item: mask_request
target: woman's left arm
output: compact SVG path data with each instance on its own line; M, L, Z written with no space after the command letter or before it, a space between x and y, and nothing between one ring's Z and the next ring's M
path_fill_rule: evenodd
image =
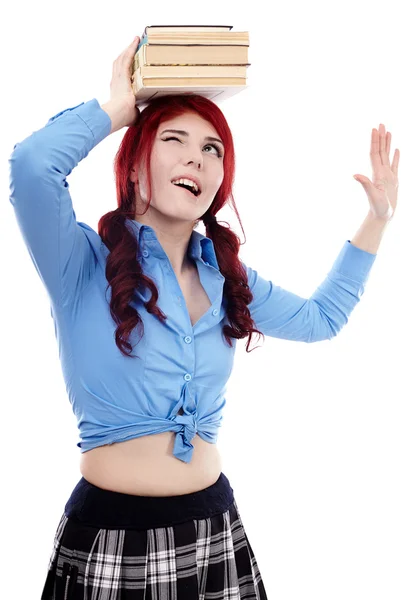
M361 225L354 237L350 241L350 243L360 249L376 255L384 233L386 229L388 222L387 220L376 218L370 212Z

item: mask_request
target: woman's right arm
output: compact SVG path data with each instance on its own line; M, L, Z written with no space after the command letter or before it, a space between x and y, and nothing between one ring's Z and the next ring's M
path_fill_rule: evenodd
M110 134L112 125L111 118L107 112L100 107L98 100L94 99L61 112L51 118L45 126L16 145L9 160L10 170L10 201L13 206L18 224L28 251L53 303L61 307L71 301L89 281L95 269L95 257L85 231L86 225L77 222L66 178L83 158L101 141Z
M32 260L47 290L51 300L55 305L62 306L73 301L90 281L96 266L96 260L91 244L95 242L94 229L83 223L77 222L66 178L83 158L108 135L124 127L135 124L139 115L132 89L130 73L133 59L138 43L137 37L114 61L110 90L110 101L100 106L96 98L60 112L49 120L45 126L16 145L9 160L10 176L10 201L14 208L19 227Z

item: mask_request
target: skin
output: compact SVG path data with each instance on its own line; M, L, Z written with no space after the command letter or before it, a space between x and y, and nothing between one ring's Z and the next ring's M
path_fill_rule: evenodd
M389 222L393 217L397 206L398 186L398 170L400 154L399 149L395 149L394 156L391 165L389 159L390 153L391 137L391 133L386 131L384 124L379 124L379 130L372 129L370 156L373 174L373 179L372 183L365 175L354 175L354 178L362 184L368 198L369 204L369 214L371 218L385 222Z
M205 141L206 136L221 138L211 124L195 113L187 112L180 116L161 123L157 131L151 154L151 202L148 210L144 213L148 199L146 189L146 178L144 170L138 164L132 171L130 178L135 183L136 205L136 220L153 228L161 245L166 253L176 274L181 277L188 273L192 267L187 259L187 247L196 222L210 207L223 180L224 173L223 162L224 148L220 142ZM184 173L197 177L200 181L202 192L197 198L185 190L172 184L171 181ZM189 132L188 136L175 133L161 133L167 129L179 129Z

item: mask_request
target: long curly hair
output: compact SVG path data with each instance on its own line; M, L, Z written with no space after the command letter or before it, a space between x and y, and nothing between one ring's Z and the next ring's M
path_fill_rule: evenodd
M206 225L206 236L212 240L220 270L224 278L224 294L227 301L226 315L230 323L224 325L222 330L228 345L232 346L231 338L241 339L250 336L245 349L248 353L253 332L265 337L256 328L247 305L254 299L248 285L247 273L238 256L241 241L232 230L218 222L205 223L210 215L215 215L229 200L242 226L232 193L235 170L235 155L232 134L223 113L215 103L199 94L162 96L152 99L140 113L135 124L129 127L122 140L114 160L114 168L118 207L102 216L98 223L98 233L109 251L105 272L108 283L107 289L111 286L110 313L117 326L115 332L115 341L122 354L132 358L132 346L129 341L130 332L138 325L140 339L143 334L143 322L137 310L130 305L138 286L149 288L152 297L144 304L148 312L154 315L163 323L167 317L157 305L158 290L153 280L145 275L137 258L138 242L125 224L126 218L135 219L136 207L135 185L130 178L131 169L140 162L144 161L147 177L148 198L151 199L151 186L150 167L151 151L158 128L161 123L188 112L195 112L215 128L224 144L224 178L208 211L196 221L195 228L201 219Z

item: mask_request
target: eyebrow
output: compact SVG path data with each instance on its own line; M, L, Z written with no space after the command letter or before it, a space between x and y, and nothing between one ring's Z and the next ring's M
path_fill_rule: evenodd
M167 132L177 133L184 136L189 136L189 134L187 131L174 129L167 129L163 131L162 131L160 135L161 135ZM219 139L214 137L208 136L203 139L206 141L215 141L219 142L223 145L224 145L222 141Z

